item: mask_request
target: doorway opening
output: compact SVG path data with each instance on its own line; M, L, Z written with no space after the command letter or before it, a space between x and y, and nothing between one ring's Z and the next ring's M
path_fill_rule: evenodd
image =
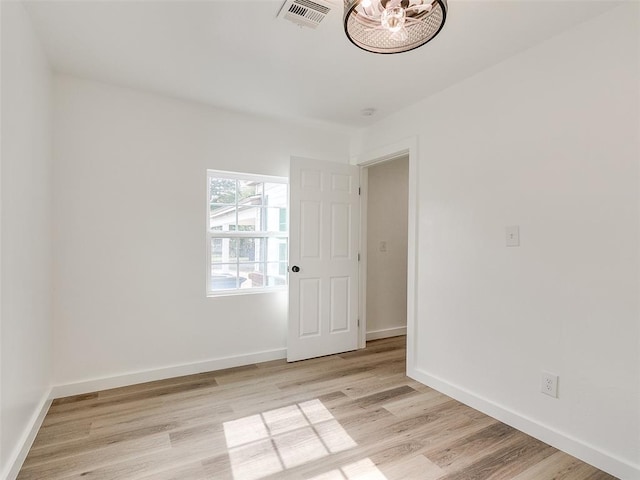
M415 370L416 347L416 320L418 281L417 268L419 259L417 246L419 242L418 235L418 147L417 136L408 138L372 150L355 157L352 162L360 167L362 192L361 201L362 208L361 223L361 246L362 260L360 264L360 296L359 307L361 323L359 342L359 348L365 348L368 332L370 338L384 335L384 327L368 327L367 296L367 277L369 250L368 246L369 238L367 222L368 212L368 177L371 168L397 159L408 158L408 172L406 202L407 212L406 235L406 332L406 363L407 373L410 377ZM378 254L384 254L380 250L382 238L376 240L372 238L372 249L378 248ZM399 334L400 330L394 330L394 326L388 326L387 334ZM387 241L386 247L388 255L390 245Z
M407 277L408 229L409 155L404 155L368 166L363 169L363 178L366 182L366 199L363 199L363 218L366 214L366 231L361 242L366 243L366 271L362 273L365 278L364 287L366 319L366 341L403 335L407 334Z

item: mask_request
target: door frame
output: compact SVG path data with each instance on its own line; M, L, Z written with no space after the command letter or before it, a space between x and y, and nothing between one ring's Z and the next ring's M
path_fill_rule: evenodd
M359 276L359 313L360 324L359 337L359 347L363 349L366 345L366 285L367 263L367 227L368 167L405 156L409 156L408 203L408 234L407 257L407 371L411 371L415 368L417 327L416 316L417 312L418 262L418 176L418 137L414 136L364 153L351 158L351 163L360 167L361 202L360 215L360 250L361 256Z

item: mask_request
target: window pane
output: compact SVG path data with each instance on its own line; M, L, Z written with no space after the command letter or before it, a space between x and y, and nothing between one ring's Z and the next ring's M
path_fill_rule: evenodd
M264 231L269 232L278 232L287 231L287 227L286 224L287 222L285 214L285 221L284 230L282 223L283 217L281 212L284 210L286 214L286 209L282 208L275 208L269 207L263 209L263 214L262 224Z
M240 278L245 279L240 288L259 288L275 286L286 285L286 274L281 273L282 264L276 263L240 263L239 267L240 271Z
M262 205L262 196L263 184L259 182L242 180L238 180L238 205Z
M251 231L274 232L284 232L288 231L288 217L286 208L256 207L239 207L238 212L238 227L237 231ZM235 230L230 227L229 230Z
M222 257L222 239L211 239L211 246L210 251L211 257L210 262L211 264L220 262Z
M258 288L263 287L263 275L260 268L261 263L241 263L239 266L240 276L245 280L243 283L242 288Z
M236 221L236 210L235 206L219 205L212 204L210 207L210 230L220 230L227 231L235 229Z
M247 263L254 262L265 262L269 253L266 238L215 238L211 240L211 264L230 263L238 261ZM278 256L278 244L274 243L274 239L268 239L272 242L270 254L274 257L267 260L271 261L276 261L280 260Z
M286 263L266 263L267 273L267 280L268 286L279 286L287 284L286 269Z
M288 262L288 239L284 238L267 238L267 244L266 261L271 262Z
M265 199L264 204L270 206L282 207L286 207L288 203L288 185L281 183L264 183L264 197Z
M266 238L241 238L237 239L237 256L240 262L257 262L264 261L266 249Z
M230 225L229 227L229 231L234 232L239 232L254 231L254 227L251 225Z
M213 264L211 268L210 286L211 290L224 290L237 289L243 281L237 274L237 264Z
M287 232L288 230L288 220L287 209L285 208L279 208L278 216L279 220L278 227L279 227L277 231L283 232Z
M209 204L236 204L236 180L232 179L216 178L209 177Z
M232 263L237 261L238 257L238 239L219 238L211 239L211 263Z
M211 275L228 275L237 276L237 263L225 264L220 263L216 263L211 265Z
M238 225L239 227L238 231L261 231L264 213L262 208L256 207L247 207L243 206L238 208Z

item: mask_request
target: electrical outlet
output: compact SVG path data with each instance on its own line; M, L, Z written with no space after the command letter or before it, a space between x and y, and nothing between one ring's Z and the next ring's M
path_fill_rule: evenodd
M557 375L546 372L542 372L541 392L554 398L558 398L558 382L559 378Z

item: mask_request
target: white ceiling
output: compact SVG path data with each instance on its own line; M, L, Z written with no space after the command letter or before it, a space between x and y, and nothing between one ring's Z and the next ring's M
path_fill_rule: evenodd
M365 126L420 99L424 98L617 5L610 1L450 0L448 20L440 35L423 47L403 54L377 55L362 51L348 41L342 29L342 0L331 0L335 7L318 29L303 28L276 18L283 0L163 1L28 1L27 7L52 65L56 71L175 96L224 108L274 116L312 119L353 126ZM373 117L362 117L361 110L370 107L377 109Z

